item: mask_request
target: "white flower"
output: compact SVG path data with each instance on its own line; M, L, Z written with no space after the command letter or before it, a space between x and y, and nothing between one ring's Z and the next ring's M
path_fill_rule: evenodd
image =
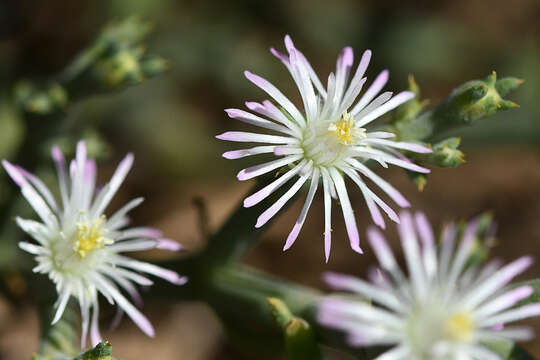
M519 302L532 294L533 288L529 286L505 288L511 280L531 265L531 257L523 257L502 267L496 260L483 266L477 265L467 266L473 250L478 226L476 222L471 222L464 231L461 241L456 245L456 227L452 224L446 226L442 232L440 250L436 249L433 232L424 215L420 213L415 215L416 231L411 215L406 213L401 215L399 231L408 271L409 278L401 271L393 254L381 233L373 228L368 231L368 238L382 268L372 273L372 284L350 276L329 273L325 275L326 281L335 289L352 291L373 302L372 304L350 298L329 296L319 304L318 321L324 325L345 331L350 344L354 346L396 345L376 359L385 360L478 359L483 360L500 359L497 355L486 347L485 343L503 340L517 341L530 339L533 334L529 328L519 327L505 327L505 324L526 318L540 315L540 302L514 307Z
M58 294L53 324L60 319L71 296L78 300L82 317L82 346L85 346L89 329L92 345L98 343L101 338L98 326L99 307L97 294L101 293L111 304L116 304L149 336L154 336L154 329L146 317L124 297L120 290L126 291L137 304L142 302L135 285L150 286L152 281L139 273L144 273L160 277L178 285L185 283L186 279L175 272L147 263L125 257L120 253L157 248L179 251L180 245L174 241L160 238L160 232L154 228L138 227L123 229L129 222L126 214L144 200L140 197L129 202L110 217L104 216L104 211L122 183L133 163L133 155L129 154L120 164L109 182L94 195L97 169L94 159L88 159L84 142L79 142L77 146L76 159L71 162L68 177L64 157L58 147L52 147L52 155L57 168L61 198L60 207L52 194L40 179L21 168L3 160L3 166L14 181L20 186L22 194L40 218L42 222L17 218L17 224L39 244L20 242L19 247L34 255L38 264L32 271L48 275L55 284Z
M321 179L323 187L325 206L325 255L328 262L331 239L331 197L339 199L352 249L361 253L357 227L344 179L346 175L359 186L374 221L378 226L385 227L379 207L393 220L398 222L399 218L387 204L367 187L361 176L368 178L378 186L401 207L409 206L407 200L392 186L364 165L369 160L374 160L384 167L391 164L410 170L425 173L430 171L413 163L394 149L425 153L432 152L427 148L417 144L389 140L394 134L380 131L368 132L364 127L384 114L414 97L412 92L404 91L393 97L391 92L379 93L388 80L388 71L383 71L357 102L357 98L366 80L364 75L371 57L371 51L365 51L354 75L349 83L349 76L353 63L353 50L347 46L338 58L336 72L329 75L326 90L309 63L301 52L295 48L290 37L286 35L285 40L288 56L271 48L271 52L287 67L299 89L304 108L304 114L273 85L263 78L246 71L245 76L269 95L280 107L267 100L260 103L246 101L246 105L253 113L237 109L226 109L229 117L282 134L278 135L244 132L227 132L216 137L223 140L269 144L246 149L226 152L222 155L229 160L257 154L272 153L281 158L242 170L238 175L238 180L247 180L287 166L288 170L279 178L261 190L245 199L244 206L249 207L258 203L291 179L297 179L287 192L258 218L256 227L262 226L280 210L299 190L309 180L311 185L302 211L284 246L284 251L293 244L300 231Z

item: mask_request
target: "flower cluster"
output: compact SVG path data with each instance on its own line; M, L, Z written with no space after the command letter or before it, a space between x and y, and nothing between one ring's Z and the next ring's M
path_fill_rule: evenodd
M161 233L156 229L145 227L125 228L129 221L126 215L143 201L141 197L130 201L108 218L104 212L132 166L134 155L128 154L120 164L109 182L97 192L96 185L97 170L95 160L88 158L84 142L78 142L76 158L71 162L68 175L63 154L57 147L52 147L52 155L57 169L61 199L60 205L45 184L36 176L4 160L3 165L10 176L20 187L23 195L42 221L16 218L16 223L38 243L19 242L20 248L34 255L38 265L32 271L48 275L55 284L58 294L53 324L60 319L71 297L78 299L82 317L82 347L86 344L89 330L92 344L97 344L101 339L98 325L99 309L97 293L101 293L111 304L117 304L148 336L153 336L154 330L147 318L122 294L121 289L127 292L136 304L141 304L141 298L135 285L149 286L153 282L141 273L158 276L180 286L187 280L173 271L161 268L155 265L125 257L120 253L158 248L175 251L180 249L180 245L174 241L161 238Z
M373 228L368 231L368 238L381 267L372 273L371 283L349 276L331 273L325 275L326 282L336 289L351 291L372 300L373 304L345 297L329 296L320 303L318 318L320 323L346 332L350 344L354 346L397 345L377 359L405 359L416 360L439 359L499 359L498 355L485 347L485 343L502 340L526 340L532 337L532 329L521 327L506 327L506 324L529 317L540 315L540 302L514 307L520 301L532 294L533 288L529 286L505 287L511 280L531 265L531 257L523 257L504 266L495 260L481 267L469 263L474 246L477 230L477 221L469 223L457 245L456 225L450 224L442 230L440 251L436 247L434 234L424 215L418 212L414 218L408 213L403 213L399 231L408 271L409 280L401 270L389 246L380 232Z
M364 52L351 79L350 75L354 63L353 50L349 47L344 48L337 61L336 73L330 73L326 89L304 55L294 45L290 37L286 35L285 44L288 55L271 48L271 51L288 69L301 95L304 111L302 112L270 82L246 70L245 77L270 96L275 101L245 102L250 112L238 109L226 109L229 117L275 132L280 135L233 131L220 134L217 138L230 141L261 143L265 145L223 153L226 159L236 159L252 155L271 153L280 158L242 170L238 174L238 180L248 180L284 167L289 167L280 177L244 200L244 207L254 206L292 179L296 179L292 185L276 202L260 215L255 227L261 227L280 210L300 189L306 182L311 184L302 210L285 243L284 250L292 246L302 227L320 182L323 188L325 207L325 222L324 239L326 261L329 257L331 241L331 198L339 199L352 249L360 253L359 236L353 210L345 184L345 177L350 178L360 189L375 223L384 228L384 220L380 208L394 221L399 222L397 214L365 184L363 176L378 186L401 207L409 207L408 203L401 193L364 164L371 159L386 168L389 164L426 174L429 170L414 164L397 150L429 154L430 149L418 144L390 140L395 134L382 131L368 131L365 127L379 117L414 97L414 93L405 91L393 96L391 92L380 93L388 79L388 71L381 72L363 95L359 95L366 81L365 75L371 56L370 50Z

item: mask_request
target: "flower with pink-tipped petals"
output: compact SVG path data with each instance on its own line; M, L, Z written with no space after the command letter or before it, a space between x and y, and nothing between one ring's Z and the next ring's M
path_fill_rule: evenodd
M271 51L288 69L299 90L303 104L302 112L271 83L247 70L244 76L270 96L273 101L245 102L249 111L237 109L226 109L228 116L272 132L273 134L233 131L217 135L219 139L236 142L261 143L254 147L226 152L222 155L228 159L236 159L259 154L271 153L277 156L275 160L244 169L238 173L238 180L247 180L280 169L287 169L279 178L244 200L244 207L253 206L290 181L294 182L281 198L260 215L255 227L261 227L280 210L306 183L310 184L304 206L285 243L284 250L290 248L298 236L320 183L323 189L325 208L324 248L326 261L329 257L331 241L331 198L339 199L352 249L361 254L357 225L344 179L349 177L360 189L375 223L384 228L385 224L380 208L394 221L399 222L397 214L365 184L364 178L368 178L401 207L406 207L410 204L396 189L366 166L366 161L373 160L385 168L390 164L425 174L430 171L415 164L395 150L403 150L420 153L430 153L430 149L415 143L393 141L394 134L381 131L367 131L365 126L415 96L412 92L405 91L393 96L391 92L380 93L388 79L388 71L382 71L363 94L359 96L366 79L364 75L371 57L371 51L365 51L354 74L350 76L353 66L353 50L349 47L344 48L337 61L336 73L330 73L326 89L306 58L294 45L290 37L285 36L286 54L271 48Z
M372 302L330 295L319 303L318 318L319 323L345 332L350 346L394 346L376 359L400 359L417 360L440 359L468 359L489 360L501 358L487 347L486 343L501 341L519 341L531 339L534 333L528 327L510 326L505 325L519 320L540 315L540 303L517 304L534 293L531 286L507 287L511 280L532 265L532 260L528 255L503 266L496 260L483 265L470 263L479 224L475 221L469 223L462 236L458 238L455 224L449 224L443 229L440 240L441 244L437 249L433 232L424 215L418 212L413 218L409 213L403 213L399 227L401 243L405 256L408 276L401 270L394 255L382 234L374 228L368 230L368 238L381 267L371 274L371 283L351 276L332 273L325 274L325 280L333 289L351 291Z
M176 251L182 249L179 244L171 240L163 239L160 231L154 228L142 227L125 228L129 221L126 214L142 202L142 198L133 199L109 217L104 214L110 202L124 180L133 163L133 155L129 154L122 160L111 179L100 191L96 189L97 170L95 160L88 158L85 143L81 141L77 144L76 158L71 162L68 171L64 156L58 147L52 147L52 155L57 169L61 202L57 201L45 184L37 177L23 169L4 160L2 164L7 172L20 188L23 195L39 217L39 221L16 217L17 225L37 242L19 242L20 248L33 255L38 264L32 271L47 275L54 282L58 295L55 315L52 322L56 323L62 316L70 298L75 298L80 305L82 321L81 343L84 348L89 332L92 345L97 344L101 339L98 323L99 313L98 296L99 292L112 304L116 304L124 312L149 336L154 336L154 329L149 321L122 293L127 293L137 305L142 301L136 285L148 286L153 283L146 275L157 276L178 285L184 284L187 279L170 270L126 257L122 253L156 248Z

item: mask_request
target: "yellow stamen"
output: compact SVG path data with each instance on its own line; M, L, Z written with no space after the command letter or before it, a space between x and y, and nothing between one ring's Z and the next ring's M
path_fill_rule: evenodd
M83 259L90 252L96 249L102 248L113 243L113 241L105 236L106 230L102 226L106 219L105 216L101 216L90 223L86 220L77 223L77 239L74 245L74 250L80 258L78 259Z
M356 128L355 123L354 117L345 111L343 114L342 118L338 121L329 125L328 131L334 134L337 138L338 142L344 145L352 145L357 144L358 140L366 138L366 133L365 129L361 128Z
M447 318L445 326L446 332L449 337L454 341L462 343L468 343L472 341L472 336L475 328L475 324L469 312L459 312L454 314Z

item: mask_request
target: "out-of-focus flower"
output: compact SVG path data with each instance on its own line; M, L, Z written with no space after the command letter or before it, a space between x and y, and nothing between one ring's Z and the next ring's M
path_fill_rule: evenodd
M23 195L42 221L17 218L17 224L38 243L20 242L19 247L34 255L38 264L32 271L48 275L55 284L58 294L53 324L60 319L70 298L75 297L79 302L82 318L82 346L85 346L89 330L92 344L97 344L101 339L98 325L99 309L97 296L99 292L112 304L116 304L149 336L154 336L154 329L148 320L119 290L124 289L138 306L143 302L135 284L149 286L153 282L141 273L158 276L180 286L187 280L175 272L147 263L125 257L120 253L157 248L175 251L181 248L179 244L171 240L161 238L161 233L156 229L144 227L124 228L129 222L126 214L144 200L140 197L129 202L110 217L106 217L104 213L111 200L124 180L133 163L133 154L126 155L109 182L101 190L96 191L96 178L97 172L95 160L87 157L85 144L81 141L77 144L76 158L71 162L68 176L64 156L58 147L52 147L52 154L58 173L61 201L59 205L51 192L39 178L23 169L4 160L3 165L10 176L20 187Z
M456 246L456 228L452 223L442 230L440 250L436 249L434 236L431 227L423 214L417 213L414 219L407 212L401 216L399 231L408 271L409 278L401 271L391 250L381 233L375 229L368 230L368 238L381 267L371 273L371 283L349 276L331 273L324 274L326 281L335 289L351 291L371 300L374 304L330 295L322 301L319 308L318 319L320 323L346 332L349 343L354 346L396 345L377 359L409 359L416 360L439 359L499 359L500 357L483 345L493 341L508 340L515 341L531 339L533 333L528 327L506 327L506 324L526 318L540 315L540 302L514 307L519 302L532 294L534 288L527 286L504 288L512 279L531 265L532 259L526 256L504 266L495 260L484 265L468 265L473 252L477 228L477 222L470 222Z
M255 227L261 227L280 210L299 190L307 181L311 184L304 206L296 223L287 239L284 250L288 249L295 241L301 229L321 179L325 202L325 255L328 262L331 240L331 197L339 199L352 249L361 253L356 222L344 180L347 175L360 188L375 223L384 228L384 222L379 207L394 221L399 221L397 214L380 198L367 187L361 176L370 179L401 207L408 207L409 203L397 190L367 167L365 163L371 159L386 167L391 164L413 171L426 173L430 171L414 164L395 149L428 154L431 150L418 144L388 140L395 134L379 131L368 132L364 126L415 96L412 92L404 91L393 97L390 91L378 95L388 80L388 71L381 72L365 93L357 100L366 79L364 75L371 57L371 51L365 51L353 77L349 77L353 64L353 50L349 47L344 48L337 61L336 73L329 74L326 90L302 53L295 48L290 37L286 35L285 42L288 55L274 49L270 51L286 65L299 90L305 108L303 113L270 82L246 70L245 76L269 95L275 101L245 102L251 112L238 109L226 109L229 117L279 133L279 135L232 131L221 134L217 138L230 141L262 143L266 145L226 152L222 155L229 160L257 154L272 153L280 158L245 169L238 173L238 180L247 180L287 166L287 171L275 181L244 200L244 207L255 205L292 179L297 179L288 191L259 217Z

